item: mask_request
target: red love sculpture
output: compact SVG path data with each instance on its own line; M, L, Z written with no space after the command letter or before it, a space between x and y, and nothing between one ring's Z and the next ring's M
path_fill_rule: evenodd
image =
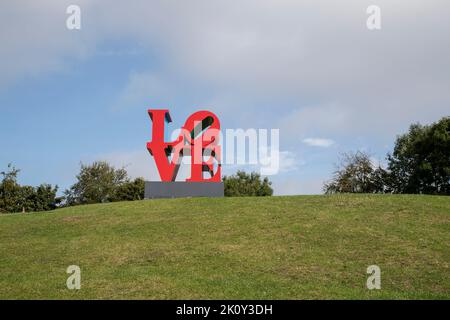
M154 158L161 180L166 182L175 181L181 161L183 156L191 156L191 176L185 181L192 182L221 182L221 146L219 145L220 135L220 122L216 115L208 111L199 111L189 116L181 130L180 134L175 141L169 142L164 142L165 122L172 122L168 109L147 110L153 123L152 130L152 141L147 143L147 149ZM212 176L207 179L203 177L203 172L207 172ZM217 169L214 174L214 159L217 163ZM203 157L209 155L209 159L205 162Z

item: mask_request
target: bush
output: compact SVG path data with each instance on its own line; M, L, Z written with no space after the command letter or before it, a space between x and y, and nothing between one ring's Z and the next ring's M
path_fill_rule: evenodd
M244 196L272 196L273 190L271 187L271 183L267 177L261 180L261 176L255 172L248 174L242 171L238 171L236 174L228 177L226 176L223 177L224 187L225 196L229 197Z
M144 196L145 182L143 178L137 178L133 181L130 181L123 184L119 186L118 187L116 191L115 196L113 201L129 201L140 200L144 199Z

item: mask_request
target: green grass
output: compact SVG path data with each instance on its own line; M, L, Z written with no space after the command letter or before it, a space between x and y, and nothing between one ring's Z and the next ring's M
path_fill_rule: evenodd
M369 195L338 195L334 196L300 196L286 197L152 200L72 207L44 213L0 215L0 298L71 299L350 299L450 299L450 197L426 196ZM381 267L381 290L367 290L366 285L366 268L373 263ZM73 264L81 266L81 290L67 290L66 285L66 268Z

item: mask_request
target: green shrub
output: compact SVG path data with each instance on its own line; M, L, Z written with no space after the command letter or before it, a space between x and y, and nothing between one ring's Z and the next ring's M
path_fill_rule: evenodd
M225 192L225 196L229 197L244 196L270 196L273 194L273 190L271 187L271 183L267 177L262 179L259 173L253 172L248 174L243 171L238 171L236 174L228 177L224 175L223 179Z
M140 200L144 199L144 194L145 182L143 178L136 178L135 180L124 183L117 187L113 201L127 201Z

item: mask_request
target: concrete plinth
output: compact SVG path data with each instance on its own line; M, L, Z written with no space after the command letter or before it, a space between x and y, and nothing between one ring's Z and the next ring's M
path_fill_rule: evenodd
M224 182L194 182L176 181L172 182L150 181L145 181L145 199L164 198L200 197L224 197Z

